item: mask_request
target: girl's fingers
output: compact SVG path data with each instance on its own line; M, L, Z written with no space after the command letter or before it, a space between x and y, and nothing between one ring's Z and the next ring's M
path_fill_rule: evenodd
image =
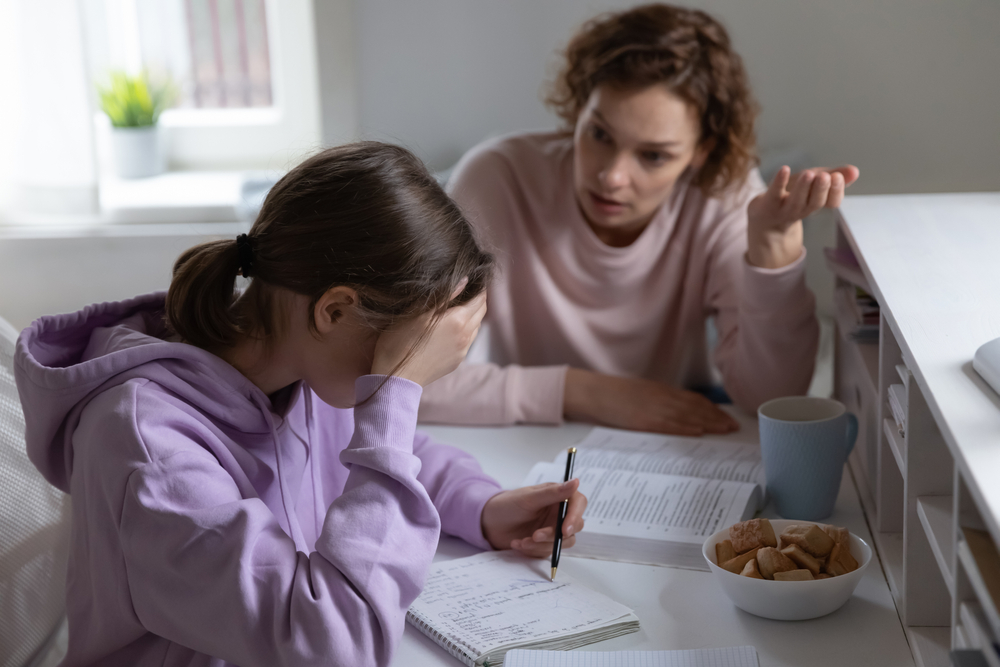
M539 558L548 558L552 556L553 543L550 541L546 543L537 543L530 540L523 540L519 541L515 540L511 545L512 549L530 557ZM563 539L562 546L563 550L575 546L575 536Z
M456 299L463 292L465 288L468 284L468 276L462 278L462 279L451 295L450 301Z
M584 523L583 516L588 503L587 499L583 494L576 492L570 498L567 513L563 523L563 534L564 538L571 536L581 531Z

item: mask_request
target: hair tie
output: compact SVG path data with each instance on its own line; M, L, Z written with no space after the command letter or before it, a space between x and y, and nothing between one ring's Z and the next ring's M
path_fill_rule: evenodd
M241 275L245 278L250 278L253 271L253 254L252 239L246 234L239 234L236 239L237 248L239 255Z

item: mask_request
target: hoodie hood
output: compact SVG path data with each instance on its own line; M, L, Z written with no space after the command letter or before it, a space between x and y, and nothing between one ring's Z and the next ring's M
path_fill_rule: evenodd
M165 293L160 292L120 302L96 304L74 313L39 318L19 335L15 357L15 375L26 424L27 456L50 483L68 493L72 462L71 436L87 403L103 391L138 377L151 380L208 414L214 420L247 434L266 434L274 428L269 418L270 399L241 373L220 358L195 346L166 340L164 313Z

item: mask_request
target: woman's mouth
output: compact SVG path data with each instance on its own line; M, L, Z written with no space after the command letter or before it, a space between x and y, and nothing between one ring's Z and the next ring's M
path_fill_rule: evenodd
M592 203L597 210L607 215L619 213L623 211L627 208L627 204L619 201L601 196L592 191L587 191Z

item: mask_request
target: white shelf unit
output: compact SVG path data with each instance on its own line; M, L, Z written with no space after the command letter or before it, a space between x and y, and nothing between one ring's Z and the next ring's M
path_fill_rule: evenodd
M916 366L902 333L914 334L911 323L901 330L879 288L878 273L872 275L846 221L841 218L837 244L854 252L881 310L878 342L858 342L849 335L853 319L845 299L854 286L838 276L834 303L837 309L835 395L859 418L859 438L848 464L857 484L879 556L916 664L920 667L945 667L951 664L949 652L954 649L980 649L991 667L1000 667L1000 558L993 538L956 462L954 449L942 434L940 413L937 418L929 406L924 386L911 371ZM888 401L890 384L905 387L904 426L901 432ZM1000 447L1000 432L995 443Z

